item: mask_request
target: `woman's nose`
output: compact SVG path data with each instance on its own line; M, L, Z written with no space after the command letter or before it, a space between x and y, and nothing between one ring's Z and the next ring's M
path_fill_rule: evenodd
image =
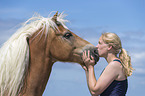
M98 45L95 47L98 48Z

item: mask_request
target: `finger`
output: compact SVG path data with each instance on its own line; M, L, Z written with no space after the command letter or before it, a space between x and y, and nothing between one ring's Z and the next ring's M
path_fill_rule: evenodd
M90 59L91 58L86 58L85 61L89 61Z
M91 59L94 60L94 58L91 54Z
M86 70L87 70L86 66L83 66L83 69Z
M84 51L83 54L83 60L87 59L86 58L86 51Z
M85 57L86 55L86 49L85 51Z
M95 66L95 60L93 56L91 56L91 60L92 58L91 62L94 63Z
M82 59L84 60L84 53L83 51Z
M90 58L90 50L88 50L88 58Z

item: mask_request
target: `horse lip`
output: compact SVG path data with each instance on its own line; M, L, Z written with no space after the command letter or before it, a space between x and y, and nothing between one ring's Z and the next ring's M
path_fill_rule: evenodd
M75 53L72 55L81 56L81 54L79 53Z

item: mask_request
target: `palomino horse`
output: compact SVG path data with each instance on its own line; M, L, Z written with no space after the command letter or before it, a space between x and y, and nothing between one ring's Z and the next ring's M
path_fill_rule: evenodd
M96 61L98 60L98 56L96 51L97 49L93 45L79 37L75 34L70 31L65 25L66 20L62 19L66 16L62 14L57 15L57 12L53 17L45 18L41 16L36 16L31 18L27 21L24 24L2 47L0 50L0 92L1 96L42 96L43 93L51 72L51 69L53 65L56 61L69 62L76 62L83 66L83 62L81 58L82 52L85 50L91 50L91 51L94 57L95 55Z

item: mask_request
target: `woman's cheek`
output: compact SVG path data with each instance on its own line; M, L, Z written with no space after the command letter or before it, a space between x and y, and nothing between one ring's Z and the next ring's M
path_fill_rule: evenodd
M101 51L99 49L98 52L99 56L101 56Z

